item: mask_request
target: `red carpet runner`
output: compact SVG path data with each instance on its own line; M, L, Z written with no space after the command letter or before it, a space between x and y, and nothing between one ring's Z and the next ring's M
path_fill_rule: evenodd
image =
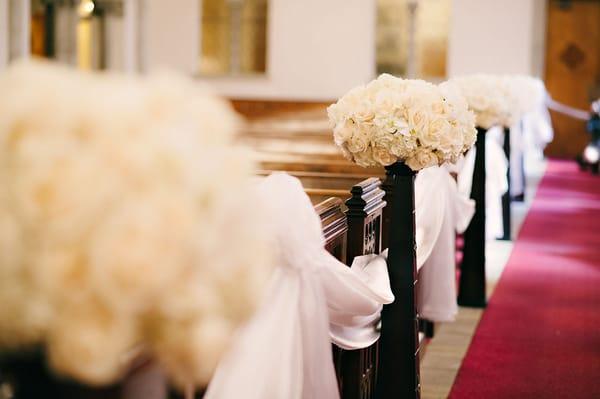
M452 399L573 398L600 398L600 177L578 171L574 162L551 161L500 281L479 324L450 395Z

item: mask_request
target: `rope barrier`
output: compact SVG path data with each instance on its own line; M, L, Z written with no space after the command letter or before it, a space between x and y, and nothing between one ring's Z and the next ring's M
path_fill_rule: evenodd
M547 107L552 110L558 112L576 119L587 121L591 118L591 114L589 111L584 111L561 103L555 100L548 96L546 102Z

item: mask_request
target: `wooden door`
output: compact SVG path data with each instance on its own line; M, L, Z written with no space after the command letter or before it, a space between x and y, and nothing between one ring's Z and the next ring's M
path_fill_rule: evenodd
M589 110L591 99L600 97L600 0L549 0L546 51L546 85L553 98L562 103L584 110ZM552 111L552 119L555 132L555 140L546 148L546 153L551 156L572 158L581 152L589 140L584 121L579 121Z

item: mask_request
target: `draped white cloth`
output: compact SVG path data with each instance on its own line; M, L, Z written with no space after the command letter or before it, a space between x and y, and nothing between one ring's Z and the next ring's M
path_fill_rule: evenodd
M523 173L524 166L525 140L524 135L523 122L519 121L510 127L510 158L509 162L510 168L510 194L514 196L515 195L524 194L525 184Z
M415 209L417 248L417 265L419 269L417 296L417 304L419 313L422 317L435 322L453 321L458 310L455 272L455 232L462 233L467 227L474 213L474 201L458 191L456 183L445 167L434 166L420 171L417 175L415 183Z
M541 154L546 145L553 140L554 133L550 113L545 103L540 105L537 110L524 115L523 120L523 133L526 144L526 150L529 152Z
M206 393L206 399L280 399L339 398L331 353L331 340L343 348L360 348L370 346L379 336L376 327L383 304L391 303L394 299L389 284L386 261L383 256L358 257L350 268L339 262L325 250L320 220L298 180L284 173L276 173L264 179L259 185L259 199L269 207L269 217L274 239L272 245L277 251L277 264L264 302L250 321L239 331L234 343L219 365Z
M511 127L511 157L510 161L511 175L511 195L516 195L524 193L525 187L523 172L525 168L524 162L527 157L532 156L538 158L543 157L543 151L547 144L552 141L554 135L550 113L545 101L541 101L536 109L523 115L522 120L517 124ZM545 100L549 98L542 83L541 89L545 93L541 97Z
M508 189L507 171L508 163L502 147L499 143L503 133L503 129L499 127L493 127L486 132L486 239L494 239L503 235L502 205L502 197ZM474 146L466 155L462 162L457 166L458 174L458 190L464 195L470 196L476 149Z

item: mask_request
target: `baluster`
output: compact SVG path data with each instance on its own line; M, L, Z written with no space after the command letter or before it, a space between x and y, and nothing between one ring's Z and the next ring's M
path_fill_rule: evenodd
M486 183L485 160L485 149L486 129L477 128L477 134L475 162L472 182L471 197L475 202L475 213L464 235L463 259L460 272L460 279L458 301L459 305L473 307L486 307L485 255L486 229L485 220L486 216L485 201Z
M345 202L348 208L346 213L348 228L347 260L350 264L355 256L375 253L379 253L381 249L381 227L382 211L386 203L382 200L385 194L379 187L381 183L378 178L370 178L353 187L351 191L352 197ZM377 363L375 348L379 347L377 342L368 348L352 351L344 351L344 360L341 371L343 383L340 390L344 399L369 399L373 398L374 393L372 388L375 384L377 372L376 367Z
M391 304L384 306L382 314L382 326L380 343L377 397L385 399L410 398L420 398L418 329L417 325L416 294L415 286L417 277L416 268L415 211L414 181L416 173L403 163L397 163L386 167L386 179L383 186L386 193L385 200L388 204L383 213L383 239L382 246L389 249L388 264L391 288L396 300Z

